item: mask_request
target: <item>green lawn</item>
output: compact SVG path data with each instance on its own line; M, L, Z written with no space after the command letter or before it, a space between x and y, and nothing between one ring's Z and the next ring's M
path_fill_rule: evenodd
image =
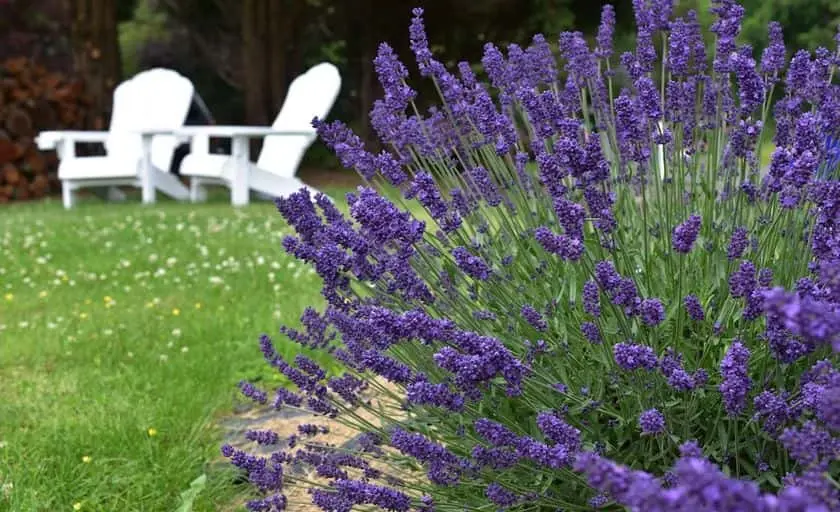
M208 462L218 457L220 433L213 427L215 419L229 412L236 397L236 381L269 376L256 343L261 332L276 334L281 323L296 324L305 305L321 303L319 278L284 253L279 240L289 230L271 203L259 203L236 211L224 200L198 205L163 203L145 207L136 203L108 204L92 200L67 213L54 202L0 207L0 510L176 511L182 494L196 478L207 473L207 484L197 497L192 510L223 510L236 500L240 489L232 488L230 475L208 468ZM293 354L298 347L279 343ZM342 191L327 191L337 198Z

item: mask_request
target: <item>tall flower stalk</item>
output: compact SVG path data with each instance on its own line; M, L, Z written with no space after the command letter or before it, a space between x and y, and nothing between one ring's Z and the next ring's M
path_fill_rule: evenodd
M414 9L409 38L422 76L434 80L442 105L421 113L405 67L387 44L381 45L374 64L385 93L371 111L372 124L387 149L373 154L342 123L314 121L319 134L346 166L357 169L367 184L348 196L349 216L324 197L301 191L276 203L296 234L284 240L285 250L313 266L322 278L326 309L305 311L301 330L283 328L283 335L304 346L330 352L347 370L331 377L309 360L283 361L267 336L261 340L263 355L298 388L275 392L274 407L304 407L359 430L359 448L350 451L318 443L318 426L310 426L267 459L224 448L265 496L248 504L252 510L295 510L284 497L284 485L310 486L312 501L322 509L342 511L365 505L393 511L566 510L625 507L635 510L839 510L840 412L840 184L825 169L837 169L835 141L840 134L840 86L834 82L839 52L798 52L788 62L779 24L769 25L770 44L760 55L737 41L744 9L732 0L713 0L715 50L707 54L696 12L672 20L672 0L635 0L637 51L613 56L614 10L605 6L594 51L579 32L562 33L557 41L558 60L550 42L538 34L527 48L486 46L482 63L488 85L465 62L450 71L430 52L420 9ZM768 170L760 169L760 151L770 140L775 145ZM315 466L311 478L290 472L299 462ZM266 403L269 396L245 385L242 390ZM251 437L280 443L276 437L255 434Z

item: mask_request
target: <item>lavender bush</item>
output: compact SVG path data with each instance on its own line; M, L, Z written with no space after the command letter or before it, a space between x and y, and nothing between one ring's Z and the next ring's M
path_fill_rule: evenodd
M298 235L283 240L286 250L312 265L324 280L325 311L305 310L301 330L284 328L281 333L303 346L328 351L346 366L345 374L330 377L307 357L284 362L265 335L260 342L265 358L299 389L278 389L273 396L244 384L244 394L277 407L303 407L362 431L356 451L319 443L319 426L305 424L290 442L269 433L253 433L251 439L278 447L268 459L223 447L264 496L248 504L252 510L296 509L284 494L284 485L309 486L311 501L325 511L350 511L355 505L394 511L585 510L596 508L654 511L840 511L840 369L840 182L835 181L840 131L840 85L834 83L840 51L795 52L788 62L779 24L769 25L770 45L760 53L737 42L743 9L732 0L713 0L714 49L708 54L695 12L672 20L672 0L635 0L637 51L613 55L614 10L605 6L594 49L576 32L561 33L556 50L539 34L528 48L486 46L482 63L490 88L464 62L451 72L430 53L420 9L415 9L409 36L421 75L435 81L442 105L419 113L405 67L384 43L374 63L385 94L371 111L372 123L388 150L371 154L343 124L315 121L319 134L347 167L356 169L370 185L348 195L349 217L324 197L302 191L276 204ZM758 151L772 141L775 147L767 172L760 170ZM315 467L307 478L289 470L301 461ZM386 405L366 400L372 390Z

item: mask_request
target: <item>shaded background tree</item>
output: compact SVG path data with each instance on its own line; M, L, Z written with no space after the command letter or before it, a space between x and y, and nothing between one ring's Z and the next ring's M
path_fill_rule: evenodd
M118 22L117 9L117 0L66 0L66 9L71 28L71 42L74 71L84 77L90 105L84 125L95 130L105 129L111 112L113 90L121 80L122 70L117 26Z

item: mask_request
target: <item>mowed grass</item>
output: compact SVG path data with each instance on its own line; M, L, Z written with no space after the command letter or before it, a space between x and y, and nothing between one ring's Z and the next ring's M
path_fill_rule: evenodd
M198 477L207 473L207 483L194 502L192 510L224 510L237 500L240 489L232 487L230 475L211 468L209 462L219 458L220 434L213 421L230 412L239 379L272 378L258 350L258 335L269 332L288 356L300 350L276 334L281 324L296 325L305 306L321 304L319 278L308 268L285 254L279 242L290 231L270 201L235 210L224 199L201 205L166 203L148 206L90 201L66 213L57 202L0 207L0 510L31 511L104 511L125 510L174 511L181 503L180 495ZM343 190L327 190L333 197L342 198Z

